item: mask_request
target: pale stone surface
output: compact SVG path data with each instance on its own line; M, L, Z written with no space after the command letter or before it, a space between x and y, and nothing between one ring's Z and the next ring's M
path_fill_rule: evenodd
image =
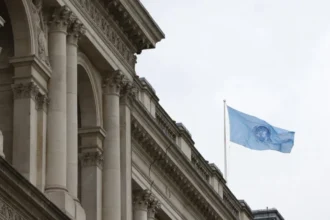
M103 149L104 160L103 169L103 199L102 203L103 209L102 208L103 220L109 220L107 219L117 220L121 220L121 189L120 158L120 117L119 96L123 78L122 74L118 72L114 72L104 80L103 88L104 92L103 98L104 118L104 126L106 133Z
M34 185L36 185L37 177L37 118L36 97L38 94L39 90L35 83L32 82L13 84L14 102L14 130L13 135L20 138L13 138L13 151L15 152L13 155L13 166L27 179Z
M121 175L121 187L122 211L121 209L122 220L132 220L132 160L131 137L131 113L132 103L136 97L136 87L129 82L126 82L122 89L121 93L120 108L120 153Z
M105 135L105 131L99 127L95 127L93 128L83 128L79 129L79 135L81 139L80 151L81 151L79 158L80 158L81 170L81 203L86 213L86 220L102 220L102 168L103 164L102 143Z
M59 1L71 8L62 7L49 16L49 6L57 4L56 1L42 0L44 1L11 0L6 2L11 19L2 30L13 30L14 36L6 46L9 54L0 58L0 127L4 136L4 149L7 161L11 162L12 152L14 153L14 165L20 172L66 214L69 219L81 220L113 220L154 220L185 219L194 220L203 219L212 220L221 219L225 220L250 219L249 212L242 208L225 184L220 171L213 171L209 165L195 149L190 134L175 123L160 106L155 91L145 79L141 81L134 71L135 53L154 46L163 36L139 1L114 0L105 5L97 4L97 1L85 1L81 0ZM40 105L39 100L33 98L13 99L10 85L33 82L39 87L39 94L50 98L50 103ZM77 81L77 34L67 37L67 27L75 23L77 17L88 29L86 36L79 43L81 62L79 66L79 87ZM129 100L120 90L125 88L128 81L137 83L140 91L138 101L133 97ZM132 189L149 189L153 192L145 191L142 197L132 193ZM109 77L102 88L101 78L110 72ZM113 70L120 70L122 74L114 80ZM65 217L41 217L37 219L68 219ZM38 208L42 211L49 203L45 201ZM79 144L80 171L78 173L78 146ZM28 185L23 181L14 181L22 186ZM29 214L34 215L39 212L31 210ZM51 66L47 66L48 53ZM155 200L163 202L161 208ZM50 22L43 22L47 18L51 18ZM77 139L78 125L80 138ZM28 193L35 192L29 188ZM26 204L22 204L27 212Z

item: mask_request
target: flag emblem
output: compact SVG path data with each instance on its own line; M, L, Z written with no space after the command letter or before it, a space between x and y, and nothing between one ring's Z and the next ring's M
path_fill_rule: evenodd
M270 138L271 134L270 128L269 130L266 126L257 126L253 129L254 131L255 136L257 139L257 141L264 142L271 142Z

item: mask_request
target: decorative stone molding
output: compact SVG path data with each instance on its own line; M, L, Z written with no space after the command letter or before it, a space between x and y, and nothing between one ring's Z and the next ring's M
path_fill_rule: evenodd
M16 210L11 207L11 206L6 203L7 202L1 199L3 198L0 198L0 219L17 220L25 220L28 218L23 217L21 213L20 213Z
M132 138L137 141L139 145L150 157L154 159L158 159L158 164L164 174L171 178L173 183L177 185L181 192L185 194L188 200L204 215L206 219L211 220L220 220L221 218L195 186L191 182L185 175L177 165L167 156L165 150L160 147L156 142L140 124L133 116L131 125L132 131ZM226 200L221 200L220 196L218 197L220 204L222 203L223 207L227 209L229 213L237 219L240 207L234 204L233 198L234 198L231 194L227 194Z
M210 176L210 172L208 170L206 166L206 161L201 161L202 158L198 157L198 156L194 150L192 150L191 157L191 161L193 165L194 165L202 177L207 181L208 181Z
M127 80L123 82L123 85L121 91L121 102L128 105L129 106L131 106L134 99L135 100L137 98L137 94L138 92L137 88L135 84Z
M145 210L147 210L151 203L155 200L155 196L152 194L150 190L146 189L144 190L138 190L133 192L133 203L134 209Z
M67 32L67 27L72 23L74 18L73 14L70 9L66 6L61 6L63 7L57 7L53 9L53 13L51 13L49 18L48 23L50 27L50 32Z
M39 59L44 62L47 66L50 66L48 55L48 41L47 32L48 30L44 20L43 7L43 0L31 0L33 1L29 1L29 4L32 12L32 16L34 20L33 25L34 23L34 30L37 37L36 38L37 47L38 55Z
M86 33L86 29L82 23L76 17L70 25L69 24L68 31L68 43L72 44L77 45L78 43L79 38Z
M31 99L36 100L36 98L39 92L39 88L32 82L27 82L29 83L24 83L14 84L13 83L12 88L14 95L14 99L33 98Z
M148 218L154 219L155 217L155 215L161 207L161 204L159 200L155 198L154 199L154 200L150 202L148 209Z
M113 94L120 95L120 91L123 86L124 82L124 75L119 70L114 72L113 72L106 76L103 80L103 84L102 86L104 94Z
M156 108L156 119L158 124L162 129L165 135L172 139L174 142L176 138L176 136L175 132L171 129L171 125L170 124L166 118L166 116L158 109L160 108Z
M103 153L99 151L89 151L87 152L83 152L79 154L79 159L81 163L82 167L97 166L101 169L103 168Z
M37 110L42 110L47 111L47 110L50 100L47 95L39 93L38 93L37 97L36 95Z
M136 57L134 53L136 49L130 48L128 46L129 43L125 43L122 38L125 38L125 35L119 36L117 32L121 30L116 23L111 19L106 10L103 4L101 6L100 1L76 0L70 0L74 3L75 7L81 10L85 16L85 18L94 24L95 29L99 31L101 36L103 36L104 41L108 44L110 48L114 48L128 65L134 70L136 62Z
M0 219L12 220L49 219L54 219L69 220L70 218L65 214L55 205L38 189L34 186L8 163L4 158L0 157Z

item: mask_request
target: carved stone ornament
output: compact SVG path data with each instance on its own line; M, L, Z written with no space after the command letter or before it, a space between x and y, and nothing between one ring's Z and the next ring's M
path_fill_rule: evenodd
M53 9L53 13L51 14L48 22L50 27L50 32L55 32L53 31L59 32L57 31L63 32L67 32L67 27L72 23L74 18L73 14L70 9L66 6L61 6L63 7L57 7Z
M148 218L155 218L155 215L160 208L161 208L161 204L159 200L155 198L154 199L154 200L150 202L148 209Z
M47 95L39 93L38 94L36 97L37 107L36 105L37 110L42 110L47 111L48 106L50 101Z
M131 106L132 102L137 98L137 95L138 91L136 85L130 81L126 80L127 81L124 81L121 91L121 102L130 106Z
M177 185L177 187L181 192L185 194L188 200L204 215L206 219L211 220L217 220L222 219L200 192L185 175L181 170L167 155L164 149L158 145L152 137L148 133L138 121L133 117L132 118L131 126L132 132L132 137L145 152L152 158L158 160L157 165L160 167L165 178L171 178L172 182ZM239 206L234 205L233 200L231 195L230 198L231 202L228 195L228 200L222 200L219 195L218 200L223 207L227 208L228 212L232 214L233 217L238 218L238 214L240 209Z
M81 163L82 167L97 166L101 169L102 169L103 165L103 156L102 152L98 151L94 151L92 152L83 152L79 154L79 159Z
M152 194L150 190L146 189L144 190L138 190L133 192L133 205L135 210L146 210L148 209L150 204L155 200L155 196Z
M7 204L1 198L0 200L0 219L17 220L23 220L27 219L25 218L19 213L10 206Z
M86 33L86 29L82 23L76 18L75 18L68 28L68 42L73 44L77 45L79 38Z
M108 45L118 51L118 55L122 57L133 70L136 63L136 55L134 55L134 51L131 50L116 32L120 29L116 23L108 16L108 12L103 8L105 10L100 10L98 6L96 1L84 0L71 0L75 3L75 7L79 8L82 11L86 18L94 24L95 28L100 34ZM115 25L118 28L114 28Z
M47 33L47 24L46 26L44 22L43 9L43 0L33 0L31 5L32 9L32 14L34 19L35 33L36 31L37 41L37 46L38 56L43 62L49 66L50 66L48 55L48 46Z
M120 91L124 84L124 76L120 71L116 71L111 73L107 76L105 78L104 76L102 88L103 87L104 94L113 94L120 95Z
M27 82L29 83L25 83L13 84L12 87L13 92L14 96L14 99L31 98L34 100L36 100L36 98L39 92L39 88L32 82Z

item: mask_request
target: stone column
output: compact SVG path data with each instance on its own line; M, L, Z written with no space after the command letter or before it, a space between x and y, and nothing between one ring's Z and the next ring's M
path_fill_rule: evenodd
M81 22L77 19L73 19L75 20L70 25L68 29L67 44L67 88L67 95L66 99L67 105L67 121L66 119L67 127L67 188L69 193L73 198L76 202L76 219L86 218L81 216L81 215L85 216L78 200L78 112L77 108L78 104L78 95L77 97L78 90L77 83L78 79L77 74L77 56L78 40L81 35L85 33L85 29Z
M19 172L34 185L36 185L37 173L37 129L37 119L36 98L39 92L39 89L34 82L28 82L22 83L13 84L12 87L14 95L14 115L13 146L13 161L12 163L15 169Z
M104 139L105 135L105 131L100 127L89 127L85 128L80 128L79 131L80 141L81 139L80 152L81 152L79 156L81 166L80 181L80 193L81 203L85 210L87 220L102 220L102 174L103 160L102 143Z
M152 194L149 190L138 190L133 192L133 220L148 220L148 210L150 203L154 200L154 196Z
M121 198L120 153L120 114L119 97L123 79L123 75L118 71L112 73L104 79L103 88L104 95L103 96L103 103L104 127L106 132L106 136L104 141L103 148L104 161L103 168L103 201L102 203L103 207L102 211L103 215L103 220L121 220Z
M148 209L148 220L154 220L156 219L155 216L157 212L160 209L161 205L161 204L155 197L154 200L150 202Z
M123 86L121 93L120 106L120 151L121 173L121 196L122 202L121 207L122 211L122 220L132 220L132 165L131 160L132 162L131 141L131 113L132 103L136 96L137 91L135 86L133 86L132 82L126 81Z
M67 6L63 6L55 9L51 16L49 30L49 56L52 72L48 88L50 101L48 109L47 132L47 155L46 178L46 194L59 208L73 218L75 215L75 206L74 201L68 195L66 185L67 173L67 104L66 100L67 96L67 76L66 72L67 65L66 46L67 28L69 24L72 14Z

